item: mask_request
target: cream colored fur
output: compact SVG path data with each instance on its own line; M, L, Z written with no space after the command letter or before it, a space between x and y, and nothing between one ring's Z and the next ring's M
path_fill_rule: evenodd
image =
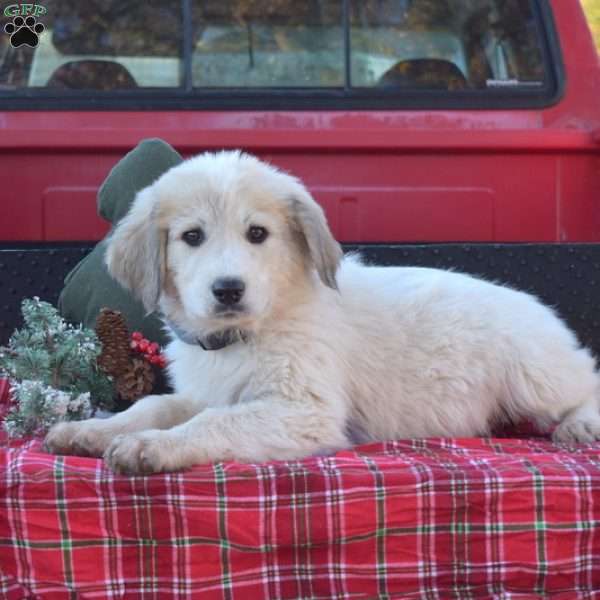
M594 359L554 313L530 295L453 272L419 268L382 268L362 265L358 257L341 258L340 249L328 230L323 213L299 181L250 156L234 152L201 155L175 167L139 194L130 213L118 226L108 246L107 265L114 277L142 298L149 310L159 309L180 328L199 337L232 325L245 331L248 340L212 352L174 338L167 348L175 394L143 398L128 410L109 419L59 424L50 431L45 442L51 452L103 455L110 468L127 474L177 470L199 463L224 460L253 461L300 458L315 453L335 451L361 441L428 436L474 436L488 433L491 425L508 418L532 418L543 424L557 423L556 440L589 442L600 438L600 381ZM218 277L239 277L246 283L243 314L227 318L216 315L211 285ZM207 238L199 247L191 247L181 240L183 232L201 226ZM245 233L251 225L265 227L270 233L264 244L249 244Z

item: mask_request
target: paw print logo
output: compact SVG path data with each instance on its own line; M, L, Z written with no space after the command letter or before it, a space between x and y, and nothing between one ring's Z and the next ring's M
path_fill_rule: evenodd
M29 15L25 20L22 16L18 16L4 26L4 31L11 36L9 41L13 47L17 48L23 45L29 46L33 48L37 46L39 41L39 35L46 29L42 23L37 23L35 17Z

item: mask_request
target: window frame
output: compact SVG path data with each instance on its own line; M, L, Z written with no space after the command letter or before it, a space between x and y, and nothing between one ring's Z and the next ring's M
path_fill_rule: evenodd
M565 85L564 64L552 8L547 0L531 0L541 44L541 51L547 77L546 85L536 89L501 88L497 89L456 91L438 90L401 90L378 88L353 88L348 85L351 67L350 54L349 0L343 0L345 86L333 88L283 88L279 87L233 88L193 88L192 73L192 38L193 28L191 0L181 0L182 30L182 85L177 88L142 88L99 93L86 90L62 90L58 92L41 88L22 88L15 92L0 92L0 110L42 110L71 111L101 110L112 111L165 110L215 110L236 111L285 110L471 110L546 108L557 104L564 95Z

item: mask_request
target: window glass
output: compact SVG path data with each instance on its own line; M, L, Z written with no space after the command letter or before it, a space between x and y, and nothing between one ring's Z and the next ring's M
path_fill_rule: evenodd
M544 67L540 41L529 0L352 0L351 15L351 67L352 85L358 87L372 87L456 90L530 86L542 86L544 82Z
M152 88L171 90L172 97L210 95L216 90L231 91L269 89L311 90L334 97L348 96L382 98L420 90L460 91L514 89L543 91L548 82L541 35L533 0L84 0L38 0L38 4L12 4L3 6L0 36L0 91L5 96L28 89L28 97L35 97L31 90L102 92L103 96ZM590 15L598 17L600 0L582 0ZM30 14L9 14L15 8L29 7ZM166 95L145 95L149 103ZM43 10L34 17L31 10Z
M174 87L181 83L181 3L177 0L85 0L47 0L38 4L45 9L44 14L27 14L3 15L2 25L3 57L0 73L0 85L3 90L27 87L43 87L55 89L88 89L100 91L111 91L144 87ZM31 39L23 41L23 31L29 35L42 25L43 31L37 37L36 47L30 47ZM21 21L34 18L30 27ZM14 36L18 39L5 33L7 24Z
M598 50L600 53L600 0L582 0L582 4Z
M285 0L234 0L227 2L211 0L195 0L193 4L194 37L193 48L193 84L198 87L312 87L343 86L345 76L342 2L338 0L315 0L311 1Z

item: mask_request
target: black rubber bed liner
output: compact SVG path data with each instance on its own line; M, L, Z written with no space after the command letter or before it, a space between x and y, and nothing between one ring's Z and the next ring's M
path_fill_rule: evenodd
M554 307L576 332L581 342L591 348L600 357L600 244L449 244L367 244L345 244L346 251L360 251L368 263L384 265L423 266L450 269L473 274L535 294L546 303ZM56 304L65 276L92 248L93 244L11 246L0 244L0 345L5 344L14 329L20 325L20 303L23 298L36 296Z

